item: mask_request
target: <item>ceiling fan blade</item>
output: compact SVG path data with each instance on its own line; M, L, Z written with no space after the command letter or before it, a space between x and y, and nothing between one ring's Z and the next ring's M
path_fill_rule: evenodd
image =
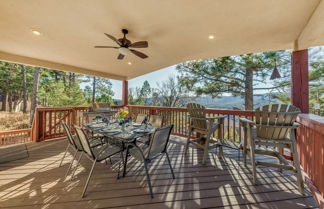
M124 56L123 54L119 54L117 58L117 59L121 60L125 57Z
M115 48L116 49L120 47L108 46L93 46L96 48Z
M149 57L143 53L136 50L130 49L131 52L139 57L144 59Z
M106 33L104 33L105 35L117 43L118 45L122 45L118 39L117 39L113 36Z
M146 41L138 41L140 42L136 42L129 45L131 46L128 47L139 48L147 48L148 46L148 42Z

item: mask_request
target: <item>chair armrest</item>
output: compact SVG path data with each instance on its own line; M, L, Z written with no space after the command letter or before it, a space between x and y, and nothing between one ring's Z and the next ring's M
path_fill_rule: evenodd
M239 123L240 121L241 126L246 127L253 127L255 124L255 122L245 118L239 118Z
M206 118L201 118L193 117L189 116L189 119L200 120L205 121L209 119Z
M211 117L206 117L206 119L211 120L215 120L224 119L227 117L223 116L215 116Z

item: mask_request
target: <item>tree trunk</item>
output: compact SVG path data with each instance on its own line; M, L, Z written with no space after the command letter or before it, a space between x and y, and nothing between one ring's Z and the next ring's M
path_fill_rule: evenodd
M96 87L96 78L97 77L93 76L93 87L92 100L93 105L95 103L95 99Z
M245 88L245 110L253 110L253 70L251 69L246 69Z
M22 80L23 96L23 113L27 113L27 88L26 73L26 69L24 65L19 65L21 66L22 76Z
M7 92L3 92L2 103L1 111L6 111L7 109L7 104L8 96Z
M30 124L32 125L33 120L38 101L38 97L39 81L39 75L40 69L39 67L35 67L34 72L33 89L31 103L31 111Z
M12 100L12 93L9 93L8 96L8 104L9 112L12 112L13 111Z

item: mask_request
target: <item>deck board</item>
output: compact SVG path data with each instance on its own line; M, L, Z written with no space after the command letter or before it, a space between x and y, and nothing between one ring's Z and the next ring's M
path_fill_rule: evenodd
M126 178L116 180L118 157L113 158L113 165L102 163L96 167L85 198L80 197L86 178L91 166L91 162L85 158L81 162L80 166L73 181L69 179L63 180L64 175L71 158L71 154L65 159L62 167L58 167L66 145L66 140L58 140L30 145L30 158L7 163L0 165L0 208L135 208L219 208L318 208L309 190L303 195L299 194L296 182L296 177L289 172L280 172L276 170L258 166L258 185L254 186L251 182L251 170L243 166L237 150L225 149L225 159L218 159L214 153L210 153L210 158L206 165L201 165L202 152L190 147L188 155L183 155L184 141L179 137L173 137L169 147L171 162L174 168L176 179L172 179L167 163L164 158L153 161L150 166L150 171L155 197L151 200L148 190L143 169L137 162L130 160ZM261 158L272 162L273 158Z

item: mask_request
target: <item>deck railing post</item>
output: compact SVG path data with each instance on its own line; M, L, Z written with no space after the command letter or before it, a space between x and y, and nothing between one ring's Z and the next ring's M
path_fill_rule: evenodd
M305 50L300 50L292 52L291 61L292 65L291 72L292 83L291 94L291 103L295 106L299 108L304 113L308 113L309 111L309 99L308 68L308 49L303 49Z
M128 104L128 81L126 80L123 81L122 90L122 106L127 106Z

